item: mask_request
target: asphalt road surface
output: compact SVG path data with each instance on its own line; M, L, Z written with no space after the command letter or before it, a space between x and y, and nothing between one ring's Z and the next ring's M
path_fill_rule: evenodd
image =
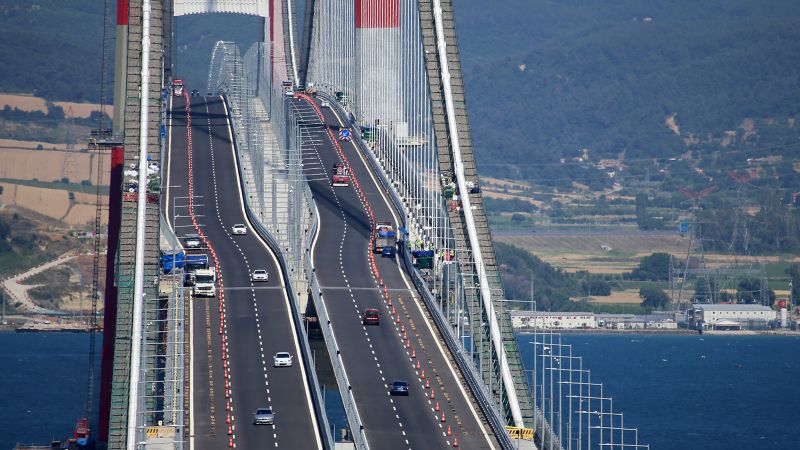
M266 448L306 449L321 448L321 442L309 392L285 289L276 259L250 226L244 214L230 127L221 97L173 97L170 117L168 171L165 214L179 236L199 232L207 237L207 246L198 252L216 253L224 293L225 335L228 345L231 402L227 402L220 334L219 291L216 298L193 298L191 308L191 438L196 449L227 448L232 437L237 448L247 449ZM275 424L255 426L252 413L259 407L271 407L275 412ZM272 366L272 356L279 351L287 351L294 355L294 366L277 368ZM269 282L250 282L250 273L257 269L266 269L269 273ZM193 226L189 207L189 175L193 178L193 213L198 226ZM233 224L247 224L248 234L233 236L230 231ZM187 133L186 99L190 101L191 134ZM227 423L229 403L231 407L232 424Z
M424 307L395 259L376 257L380 273L391 294L394 307L402 319L401 326L391 322L391 309L381 293L369 266L371 228L365 208L353 187L332 187L329 178L333 164L341 162L333 143L311 105L303 99L291 99L292 106L300 116L303 124L303 163L319 212L319 232L312 253L323 296L342 355L367 438L372 448L389 449L418 449L451 448L456 437L460 448L479 449L499 447L471 403L454 375L455 365L445 357L434 324L426 318ZM397 227L398 220L366 166L354 143L341 142L344 153L378 221L389 220ZM395 378L410 382L410 395L406 397L389 396L390 385ZM361 317L366 308L378 308L382 317L380 326L362 326ZM323 109L324 119L336 136L342 123L331 109ZM402 336L403 325L413 349L405 348ZM435 399L430 399L430 389L424 388L427 379L435 391ZM412 350L416 353L416 360L409 357ZM418 359L421 366L419 371L415 366ZM449 427L453 436L446 436ZM427 378L421 379L423 369ZM437 401L440 411L435 411ZM445 422L440 421L444 412Z

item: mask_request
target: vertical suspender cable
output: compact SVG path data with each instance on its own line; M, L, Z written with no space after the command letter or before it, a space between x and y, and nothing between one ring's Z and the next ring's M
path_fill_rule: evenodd
M135 449L138 408L141 356L143 295L145 231L147 188L148 111L149 107L149 89L150 25L150 19L151 7L150 0L143 0L142 5L141 76L140 100L139 167L137 211L136 254L135 264L131 351L129 391L127 449Z
M434 6L434 16L438 51L442 81L450 139L453 151L455 171L461 199L472 252L480 283L480 292L484 305L485 312L489 321L492 342L499 359L501 376L509 405L515 425L519 427L524 426L516 391L508 364L507 357L500 333L497 317L493 306L491 289L481 255L481 251L467 189L463 163L460 152L458 131L452 95L442 14L441 0L433 0Z

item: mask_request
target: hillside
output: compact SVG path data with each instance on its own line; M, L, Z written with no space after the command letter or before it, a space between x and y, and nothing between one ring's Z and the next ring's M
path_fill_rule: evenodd
M83 102L95 102L99 100L100 71L102 51L103 0L71 0L67 2L56 0L38 0L34 2L18 0L2 0L0 4L0 61L5 61L0 66L0 92L8 92L33 94L47 99ZM114 31L114 16L112 11L112 38ZM109 67L112 74L113 60ZM109 2L114 7L116 2Z
M800 101L800 3L790 0L755 1L729 0L650 2L619 0L604 2L602 7L589 0L509 0L488 8L479 0L459 1L456 14L476 149L480 166L486 174L528 179L537 183L558 185L564 177L592 182L603 174L570 164L576 156L594 162L623 155L626 161L674 158L690 150L727 154L732 150L761 153L776 146L778 152L797 154L800 127L795 126ZM730 165L741 167L748 155L735 154ZM531 164L515 164L521 159L537 161Z

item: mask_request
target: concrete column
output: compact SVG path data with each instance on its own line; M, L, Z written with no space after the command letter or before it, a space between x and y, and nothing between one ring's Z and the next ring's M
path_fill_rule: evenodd
M112 130L113 136L122 137L124 132L124 114L126 98L127 53L128 45L129 1L130 0L117 0L117 16L116 37L115 56L114 83L113 128Z
M399 120L402 109L402 97L401 80L402 66L400 35L399 0L355 0L355 16L357 57L358 109L359 119L367 124L374 124L377 118L383 124Z

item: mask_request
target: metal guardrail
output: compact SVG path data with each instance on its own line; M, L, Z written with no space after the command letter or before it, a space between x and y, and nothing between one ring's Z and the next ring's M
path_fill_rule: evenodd
M300 317L301 315L297 307L298 303L297 295L291 283L289 276L288 264L283 255L278 242L260 221L256 214L254 214L249 204L249 197L244 195L245 211L251 224L254 226L254 230L266 241L271 250L276 256L279 262L282 277L287 290L287 294L290 298L290 305L293 319L297 332L306 374L307 381L312 390L312 396L316 418L323 440L323 444L326 449L332 449L334 444L324 407L324 402L316 372L314 361L306 332ZM247 188L241 168L242 163L235 131L232 135L236 151L238 172L237 177L243 192L247 192ZM221 95L229 111L231 111L227 96Z
M406 270L410 274L415 285L432 317L445 340L445 344L452 354L457 365L462 373L495 435L502 448L511 450L515 448L505 428L505 422L497 409L493 400L474 368L467 358L437 304L433 295L430 291L418 271L414 267L408 252L403 249L402 254ZM399 194L391 183L373 154L369 149L360 132L354 133L362 153L366 155L373 173L377 175L386 192L388 192L394 207L400 213L403 227L406 228L406 215ZM330 104L343 117L351 117L331 95L320 91L317 95L326 99ZM351 122L352 128L359 128L357 124Z

